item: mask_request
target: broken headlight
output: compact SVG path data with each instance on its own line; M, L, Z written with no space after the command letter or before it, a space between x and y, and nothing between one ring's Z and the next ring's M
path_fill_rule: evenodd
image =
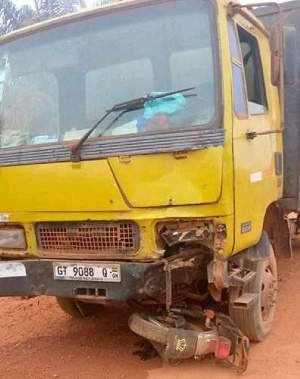
M214 239L214 235L215 229L214 225L212 221L193 221L189 222L182 221L178 222L158 223L157 225L157 229L160 236L167 244L169 246L185 242L200 242L213 243Z
M25 232L23 228L13 227L0 227L0 249L25 249L27 245L26 242Z

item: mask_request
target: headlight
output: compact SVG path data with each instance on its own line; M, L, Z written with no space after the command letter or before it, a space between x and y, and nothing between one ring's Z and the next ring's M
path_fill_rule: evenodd
M209 220L192 220L190 221L181 221L167 222L165 223L161 222L157 224L157 229L160 235L169 246L172 246L179 243L194 243L204 243L212 245L214 241L214 237L215 229L213 222Z
M15 227L0 227L0 250L1 248L10 249L25 249L27 245L26 243L26 239L24 229Z

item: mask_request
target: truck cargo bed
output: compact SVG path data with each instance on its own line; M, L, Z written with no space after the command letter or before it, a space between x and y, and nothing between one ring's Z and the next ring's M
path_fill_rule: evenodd
M280 4L283 11L284 25L295 26L297 33L296 43L297 51L297 72L296 85L285 88L285 130L283 134L284 160L284 171L283 198L280 202L283 209L287 211L300 211L300 80L299 82L300 74L300 0ZM257 8L254 12L264 24L267 29L270 29L274 24L278 22L278 16L276 12L276 7L269 7Z

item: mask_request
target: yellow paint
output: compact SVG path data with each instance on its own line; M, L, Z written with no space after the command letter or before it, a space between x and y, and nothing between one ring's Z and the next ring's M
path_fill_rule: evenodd
M106 160L86 161L76 165L69 163L55 163L31 166L7 167L0 168L0 213L9 213L10 222L23 224L26 230L29 249L21 254L39 255L34 234L34 223L41 221L116 220L134 220L139 224L141 232L141 248L133 259L153 259L157 257L156 252L155 223L162 220L185 219L210 219L217 223L227 223L227 241L224 251L220 252L224 257L252 245L258 241L262 230L263 219L267 206L281 196L281 188L277 184L280 177L276 177L274 165L274 152L282 152L281 134L260 136L251 141L246 139L247 130L259 132L279 128L279 108L276 88L268 84L266 89L269 107L269 114L250 117L244 120L237 119L233 113L231 63L227 31L227 19L225 2L218 1L218 21L223 93L223 126L225 130L225 146L198 151L192 151L179 157L171 153L140 156L110 158ZM266 83L270 83L270 60L268 42L263 33L251 29L258 39L261 50ZM241 234L241 223L252 221L252 229L250 233ZM250 183L250 174L262 171L262 180L254 183ZM47 28L51 22L41 26L32 27L29 31L34 32ZM80 14L55 21L57 25L68 19L79 19ZM13 251L0 251L0 254L16 255ZM6 40L14 38L23 32L17 32ZM243 19L239 17L239 22L244 23ZM89 11L88 16L92 16L93 12Z
M173 205L179 205L212 203L217 201L220 195L221 189L223 148L211 148L198 151L192 151L186 154L186 157L182 159L176 159L173 153L169 154L159 154L151 156L145 155L132 157L131 162L125 164L117 158L109 158L110 165L117 181L125 196L129 203L134 207L147 207Z
M1 212L5 212L44 211L50 212L55 211L80 211L110 210L123 211L128 209L113 178L108 164L106 160L98 160L96 161L84 162L74 165L70 162L62 163L32 165L0 168L0 199L6 199L1 205Z
M262 132L280 129L280 122L279 105L277 93L277 88L270 85L270 53L268 41L262 33L253 27L249 28L249 22L245 21L241 16L237 16L237 21L241 26L245 28L257 38L260 50L264 77L266 85L266 93L269 111L265 114L249 116L247 119L243 120L234 117L233 124L233 136L235 181L234 185L235 191L235 242L234 251L237 252L258 242L261 234L264 217L268 205L282 196L282 187L278 187L278 180L282 176L276 176L275 171L275 152L282 152L282 134L261 135L251 140L246 139L246 131ZM252 231L242 234L241 231L241 224L250 220L252 224ZM261 172L262 179L251 183L250 174Z

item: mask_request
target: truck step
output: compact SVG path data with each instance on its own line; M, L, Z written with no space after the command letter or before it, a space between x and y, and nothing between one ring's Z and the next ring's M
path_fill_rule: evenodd
M248 293L244 293L233 302L233 308L237 308L248 309L255 304L258 299L259 294Z
M241 271L230 276L230 285L235 286L244 286L254 278L256 274L254 271L250 271L245 274L244 273L242 269Z

